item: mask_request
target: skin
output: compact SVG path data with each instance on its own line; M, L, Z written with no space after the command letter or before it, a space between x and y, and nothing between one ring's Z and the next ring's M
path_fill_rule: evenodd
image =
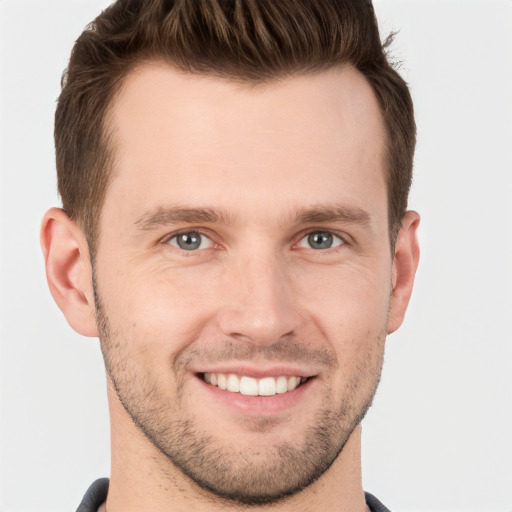
M375 96L363 76L349 65L310 76L297 76L261 87L244 86L219 79L185 75L161 63L144 63L129 76L114 103L110 120L115 140L115 174L107 192L93 272L86 240L78 225L57 208L49 211L43 220L42 241L51 292L73 328L86 336L100 336L107 372L112 435L112 475L106 506L109 512L139 510L202 510L246 510L254 505L260 510L365 510L360 467L360 421L372 399L380 376L386 336L401 325L409 299L419 256L416 234L420 216L408 211L392 255L389 242L382 120ZM310 377L307 383L286 395L240 401L240 394L217 390L200 378L203 371L258 376L290 374ZM188 251L178 248L176 233L200 232L203 242L199 249ZM312 248L308 234L332 233L332 247Z

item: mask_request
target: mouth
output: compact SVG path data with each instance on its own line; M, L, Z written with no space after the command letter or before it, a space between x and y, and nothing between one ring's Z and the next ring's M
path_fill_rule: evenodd
M260 378L256 378L243 375L219 373L211 373L205 372L197 375L207 383L222 390L247 396L273 396L277 394L283 395L296 389L307 382L312 377L290 376L283 375L277 376L271 376Z

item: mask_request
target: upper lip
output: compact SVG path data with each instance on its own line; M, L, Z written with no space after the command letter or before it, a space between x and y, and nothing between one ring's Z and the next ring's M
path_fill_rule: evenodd
M194 369L194 373L213 373L232 374L251 377L259 379L267 377L291 376L304 377L313 377L317 372L295 366L286 364L274 365L258 366L241 363L236 364L232 363L223 365L202 366Z

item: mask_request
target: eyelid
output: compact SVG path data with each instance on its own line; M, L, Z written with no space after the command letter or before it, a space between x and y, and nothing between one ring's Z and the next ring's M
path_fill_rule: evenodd
M336 246L328 249L324 249L323 251L327 251L331 249L335 250L342 246L347 245L352 245L353 241L352 237L346 233L342 233L334 229L325 228L319 227L321 228L308 228L297 235L298 240L293 246L303 248L314 250L314 249L310 247L302 247L298 245L310 235L316 233L328 233L337 238L342 242ZM322 252L319 250L315 250L317 252Z
M345 241L337 234L330 231L324 230L321 231L315 230L309 232L300 239L297 245L302 248L309 249L316 251L322 252L331 250L336 249L344 245L345 245ZM330 234L333 238L333 244L331 247L323 248L315 248L310 246L308 242L309 237L313 234Z
M213 236L203 228L184 228L172 233L167 234L162 238L160 239L159 243L166 245L170 245L180 251L189 252L193 252L210 248L215 246L219 246L218 242L215 241ZM320 228L308 228L301 231L296 237L297 241L293 245L295 248L300 247L300 243L313 233L328 233L339 239L341 243L331 248L322 250L336 249L345 245L353 245L353 240L351 236L333 229L318 227ZM170 241L181 235L191 233L196 233L209 240L210 243L208 247L187 251L174 244L170 244ZM304 247L319 252L321 252L310 247Z
M167 235L161 239L160 243L171 246L179 251L191 253L208 249L214 247L216 243L211 236L205 233L203 229L199 228L189 228L187 229L182 229L176 232L171 233ZM187 250L181 248L176 244L169 243L173 240L176 240L180 235L184 235L187 234L196 234L200 235L204 239L209 240L208 247L203 247L187 251Z

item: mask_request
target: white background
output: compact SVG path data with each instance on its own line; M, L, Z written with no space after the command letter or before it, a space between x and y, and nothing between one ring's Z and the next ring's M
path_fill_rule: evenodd
M382 33L399 29L393 53L411 87L416 106L419 137L410 207L423 214L420 239L423 250L415 291L405 325L388 339L384 377L374 405L364 423L363 456L364 487L378 496L392 511L512 511L512 208L512 1L384 0L375 2ZM0 176L0 337L0 508L2 512L48 511L57 512L75 510L85 489L96 477L109 475L108 415L102 363L97 340L79 337L66 323L47 290L38 239L39 221L46 208L57 204L52 133L55 102L59 92L59 81L74 41L84 27L109 2L102 0L0 0L1 145Z

